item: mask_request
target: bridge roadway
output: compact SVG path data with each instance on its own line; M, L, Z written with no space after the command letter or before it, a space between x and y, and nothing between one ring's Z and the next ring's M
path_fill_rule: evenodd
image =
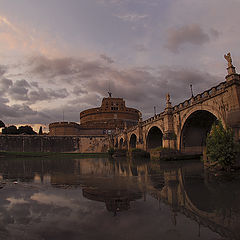
M169 148L179 150L182 152L201 153L206 142L206 138L207 134L210 130L212 125L216 120L220 120L224 126L229 126L233 129L235 138L236 140L240 139L240 75L235 70L235 68L230 61L228 68L227 67L228 74L225 78L225 81L197 95L192 97L177 105L173 106L171 105L169 93L167 96L166 101L166 107L164 111L144 121L141 118L137 125L131 128L120 131L117 131L113 138L113 142L114 146L122 149L139 148L147 151L153 148L160 147Z

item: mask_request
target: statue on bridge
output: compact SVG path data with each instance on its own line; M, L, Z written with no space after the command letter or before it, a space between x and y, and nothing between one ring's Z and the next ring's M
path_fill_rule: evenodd
M224 57L227 61L228 62L228 66L227 70L228 72L228 76L231 76L232 74L236 74L236 72L235 68L232 63L232 58L230 52L228 54L224 55Z
M166 109L171 109L172 107L170 100L170 95L169 92L166 96Z
M232 60L232 58L230 52L228 54L224 55L224 57L227 61L228 63L228 67L233 67Z
M166 102L169 103L170 101L170 96L169 92L166 96Z

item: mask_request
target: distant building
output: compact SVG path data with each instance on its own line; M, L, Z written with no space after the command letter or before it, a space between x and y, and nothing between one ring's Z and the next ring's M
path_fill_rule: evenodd
M124 127L128 127L133 126L137 124L141 115L140 111L136 109L126 107L125 102L122 98L113 98L110 93L108 98L103 98L102 103L100 107L85 110L80 113L80 124L73 122L57 122L49 124L49 135L55 136L60 135L99 135L111 133L119 129L124 129Z

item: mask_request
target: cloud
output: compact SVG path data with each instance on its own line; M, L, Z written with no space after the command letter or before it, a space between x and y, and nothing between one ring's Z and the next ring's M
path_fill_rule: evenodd
M66 98L69 94L67 90L64 88L59 89L57 88L53 89L49 88L46 87L45 89L39 86L40 85L36 82L29 82L23 79L14 81L9 79L3 78L4 79L0 79L0 83L1 91L2 95L9 98L9 99L19 101L25 102L26 104L30 105L39 101L44 101L62 98Z
M7 67L3 65L0 65L0 77L4 75L6 72L7 71Z
M25 101L29 100L28 95L28 89L30 86L26 80L16 80L9 89L8 93L14 101L15 100Z
M128 13L130 14L122 15L114 15L118 18L124 21L131 22L137 22L144 19L148 17L148 15L144 14L143 15L135 13Z
M1 80L0 78L0 92L3 96L6 92L13 84L12 80L6 78L2 78Z
M189 85L192 84L195 93L203 91L211 85L220 82L216 77L201 71L192 68L172 67L163 66L159 68L137 67L121 68L115 65L110 64L104 59L93 60L70 58L55 58L51 59L43 56L34 56L33 60L29 66L28 71L38 77L37 80L15 80L5 79L0 81L5 87L5 96L0 100L5 101L2 107L2 116L8 121L12 122L25 121L33 123L49 123L53 121L60 121L62 118L62 112L64 108L66 121L79 121L79 112L88 108L100 106L102 98L107 95L108 88L109 84L114 97L123 97L127 106L136 108L143 112L144 119L151 116L153 111L153 106L157 106L157 111L160 112L164 110L165 106L165 96L169 92L171 96L173 104L182 101L191 96ZM11 99L19 101L18 105L13 106L6 101ZM24 115L19 112L22 107L25 113ZM56 104L57 99L61 100L61 103ZM36 111L38 105L40 108ZM29 106L28 110L25 106ZM48 100L49 104L46 104Z
M44 101L53 99L66 98L69 94L67 90L65 88L53 90L48 88L44 90L43 88L37 88L37 90L33 90L29 92L28 97L29 95L29 101L31 104L36 102L39 101Z
M25 26L23 24L11 22L9 19L3 16L0 16L0 51L6 53L7 56L12 55L16 57L35 53L35 52L43 54L47 54L49 56L56 56L60 55L60 49L58 45L56 36L51 36L44 31L41 31L39 28L37 32L36 29Z
M0 107L0 116L2 119L11 118L16 118L16 121L19 118L32 116L37 114L37 111L35 111L28 106L24 104L15 104L11 106L9 106L5 104L1 104Z
M114 59L113 61L111 58L104 54L102 54L101 53L100 58L106 61L106 63L110 63L108 64L114 63Z
M191 25L187 25L177 28L173 28L168 30L168 35L166 47L172 52L174 53L178 53L181 47L189 43L195 45L201 45L209 41L210 39L207 33L205 33L201 27L197 24L193 24Z
M68 76L66 77L77 75L78 77L85 78L89 78L96 74L101 74L103 70L104 72L104 68L101 63L102 62L96 61L90 61L82 59L68 58L55 58L51 59L47 57L42 55L38 55L38 56L31 57L29 61L31 70L29 71L33 74L36 74L41 77L43 78L47 78L52 79L56 77L61 77ZM105 59L104 59L106 62L106 56L104 55ZM69 81L72 79L70 78L67 80ZM110 59L108 59L109 63Z

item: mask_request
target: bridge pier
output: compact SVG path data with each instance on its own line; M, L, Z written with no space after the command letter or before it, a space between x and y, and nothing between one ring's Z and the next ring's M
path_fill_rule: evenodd
M163 143L163 147L165 148L172 149L176 149L176 135L174 131L173 111L173 108L170 101L170 96L168 92L166 99L166 107L164 113L164 126Z

